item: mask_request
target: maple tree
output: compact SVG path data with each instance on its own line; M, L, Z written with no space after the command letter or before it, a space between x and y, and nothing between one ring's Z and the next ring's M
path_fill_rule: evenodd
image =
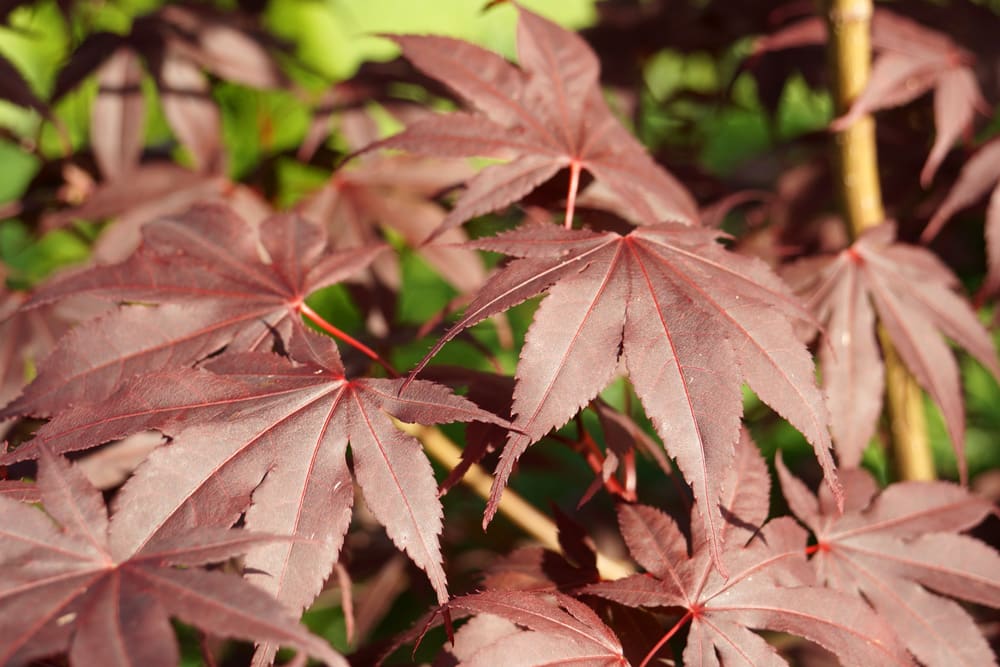
M995 480L999 359L986 319L1000 284L996 192L984 212L986 248L959 223L1000 181L997 139L974 131L1000 92L984 71L997 63L995 10L962 0L873 7L868 0L829 0L819 12L773 0L744 3L596 2L591 26L577 33L516 1L490 2L476 21L513 20L512 59L470 41L377 24L380 42L401 56L333 76L309 45L325 24L310 3L122 3L114 16L91 2L27 0L0 5L0 20L14 32L57 26L64 59L40 76L0 44L0 96L18 115L0 145L32 163L0 211L0 471L0 664L288 664L602 665L995 664L1000 587ZM753 151L731 144L748 113L770 132ZM538 542L513 548L522 530ZM935 435L938 471L925 441Z

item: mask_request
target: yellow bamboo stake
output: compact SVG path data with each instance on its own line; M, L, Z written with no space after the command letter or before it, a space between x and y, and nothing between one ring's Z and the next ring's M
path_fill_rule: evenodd
M498 511L547 548L560 552L557 527L553 521L508 488L501 497ZM438 428L406 423L394 420L400 429L420 440L426 452L434 459L449 470L455 469L460 461L461 449ZM493 478L480 466L474 463L461 480L483 499L489 498ZM634 573L634 569L627 563L609 557L597 552L597 568L602 578L608 580L618 579Z
M884 330L880 327L879 334L886 366L886 407L890 425L893 451L898 472L902 479L921 480L935 479L936 473L929 444L921 389L899 358ZM855 238L867 228L881 223L885 218L880 188L874 119L868 114L834 135L836 177L850 234ZM829 50L834 100L838 114L846 113L867 84L871 67L871 46L870 35L873 6L871 0L826 0L825 6L829 37Z

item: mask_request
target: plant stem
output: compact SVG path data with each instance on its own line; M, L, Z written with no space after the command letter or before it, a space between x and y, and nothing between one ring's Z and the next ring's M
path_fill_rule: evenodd
M367 356L378 363L393 377L399 377L399 373L385 360L369 347L327 321L303 301L299 306L299 311L307 318L323 330L360 351Z
M650 661L669 640L693 617L693 613L689 610L682 618L677 621L674 625L657 643L647 654L639 667L645 667Z
M516 525L540 542L544 547L557 551L561 550L558 539L558 530L554 522L508 488L500 499L498 510ZM418 438L429 455L449 470L453 470L460 461L461 449L437 428L414 424L409 424L393 419L399 429ZM480 466L474 463L461 480L483 499L489 499L493 478ZM597 567L602 579L619 579L635 572L630 565L597 552Z
M890 425L892 447L899 475L903 479L934 479L935 471L930 449L920 387L897 355L885 330L881 326L879 332L886 369L886 407ZM885 218L881 197L874 120L871 115L864 115L834 136L836 174L850 235L855 238L868 228L880 224ZM846 113L867 84L871 67L871 18L873 10L872 0L825 0L829 38L829 50L835 107L838 114Z
M572 228L573 220L581 170L581 163L574 159L570 164L570 178L564 222L564 226L567 230Z

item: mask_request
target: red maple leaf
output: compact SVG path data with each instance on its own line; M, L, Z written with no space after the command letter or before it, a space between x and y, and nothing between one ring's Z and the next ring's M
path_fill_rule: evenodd
M49 353L58 338L68 327L69 321L48 309L25 311L19 310L19 306L28 298L27 293L10 291L3 287L4 271L0 265L0 342L0 404L7 403L19 394L29 376L28 368L35 367Z
M266 640L297 647L333 665L347 666L347 662L322 641L296 622L273 597L233 575L204 571L197 566L223 561L261 545L284 539L245 531L194 526L188 522L166 530L141 519L147 508L142 502L122 503L109 519L101 494L67 461L41 449L38 485L45 510L58 526L35 507L0 496L0 562L6 575L0 583L0 661L13 667L68 650L70 665L176 665L180 658L169 617L174 616L213 635L257 641Z
M986 210L985 240L988 271L983 287L983 294L995 294L1000 288L1000 188L996 187L1000 178L1000 137L983 145L963 166L958 178L922 233L921 240L926 243L933 239L948 220L961 210L970 206L991 192Z
M884 388L883 367L876 338L875 317L883 325L900 357L942 411L959 463L962 480L967 474L964 450L964 412L958 366L943 337L956 341L999 378L1000 367L992 340L967 302L954 292L959 286L956 276L931 253L923 248L895 242L895 225L886 224L866 232L851 247L832 257L810 258L790 267L785 275L806 299L825 327L819 353L823 370L823 382L833 417L832 429L841 465L850 468L859 466L862 452L873 435L881 409Z
M120 492L119 502L142 504L145 511L121 522L135 521L132 531L139 536L143 525L169 531L195 512L202 524L231 526L251 499L253 504L246 513L247 528L304 537L309 542L286 542L253 549L246 559L247 568L267 574L249 577L292 609L300 610L315 598L338 556L351 517L354 489L345 454L350 443L354 475L374 516L385 526L390 538L426 571L441 603L448 597L438 538L443 520L433 472L416 439L398 430L390 417L424 424L474 420L499 424L507 423L441 386L424 381L409 384L402 392L403 379L348 379L333 340L297 329L287 347L296 363L270 353L228 353L203 365L205 369L182 369L142 375L125 384L106 403L81 405L64 411L39 430L34 439L6 456L4 463L36 457L42 449L61 453L88 448L133 432L156 429L174 437L171 444L155 451ZM140 537L129 548L142 549Z
M726 251L714 241L719 232L670 223L638 228L623 236L614 232L576 231L550 225L526 226L493 238L474 242L474 246L519 257L494 276L479 293L457 324L437 343L414 374L449 340L466 328L541 292L546 292L525 339L518 366L512 411L514 428L502 453L485 519L488 524L516 461L530 445L566 422L603 389L622 365L661 438L694 490L714 555L720 555L719 507L725 470L732 464L742 416L741 384L745 382L811 441L830 483L836 487L826 408L814 381L812 360L805 347L796 341L789 321L809 317L780 280L761 262Z
M214 203L227 205L254 227L274 213L270 205L246 185L235 183L221 175L206 175L166 162L151 161L130 168L127 179L107 181L94 186L89 176L82 176L89 183L81 200L74 199L70 207L46 213L41 216L41 225L45 230L69 226L79 220L94 222L111 221L102 231L92 249L92 258L103 264L119 262L127 258L141 242L141 226L160 218L180 216L197 203ZM79 171L70 173L75 177L81 175Z
M678 608L684 611L678 621L649 652L640 667L644 667L684 625L691 623L683 656L685 665L784 665L775 648L748 629L767 629L804 636L838 655L845 665L911 665L911 661L886 624L857 597L817 587L806 560L806 533L787 516L763 524L768 514L769 498L766 467L755 445L746 437L739 448L739 463L727 477L726 526L730 539L725 540L722 555L730 575L726 579L715 567L706 534L693 521L691 545L672 518L650 506L622 504L619 508L619 525L631 555L647 572L617 580L584 586L579 592L603 597L629 606L649 608Z
M469 293L479 288L486 279L486 271L480 258L473 250L436 245L421 245L442 223L448 213L431 198L463 181L470 173L468 166L456 162L398 155L371 155L359 159L349 167L335 172L327 184L300 203L298 209L304 217L328 226L332 245L339 249L368 245L380 241L379 228L390 229L397 233L449 283L462 293ZM397 257L383 256L373 263L372 269L385 285L398 289L401 283ZM440 235L440 243L459 244L468 238L461 229L452 229Z
M163 112L173 132L190 153L197 169L221 174L224 170L222 157L221 114L211 95L211 85L203 69L228 80L259 88L283 87L288 81L264 45L265 40L246 17L232 12L222 13L209 7L189 5L169 5L137 18L126 35L94 31L79 45L57 77L53 98L58 100L96 70L99 88L91 116L91 141L94 154L103 175L110 181L129 177L141 158L145 135L141 58L156 83Z
M279 215L262 223L258 231L225 207L207 205L193 209L183 217L162 219L143 228L144 244L122 264L95 267L66 277L39 288L28 303L28 307L83 294L119 301L164 304L157 307L129 306L78 326L60 340L22 396L0 412L0 418L24 414L47 415L84 398L93 401L109 394L120 382L136 374L170 365L189 365L228 345L230 350L270 349L275 332L286 339L291 331L302 328L302 313L370 353L374 353L320 319L304 301L311 292L342 280L368 265L385 246L368 246L335 253L328 250L324 229L291 215ZM93 346L94 339L106 342Z
M473 178L439 229L439 233L477 215L495 211L522 198L563 169L571 171L566 214L566 227L572 223L580 174L586 170L640 220L651 225L669 219L691 223L698 219L698 208L684 187L650 158L640 143L620 124L607 107L598 81L599 65L595 54L578 35L518 6L518 67L482 48L455 39L430 36L392 36L408 59L421 71L447 85L479 112L442 114L410 125L405 131L368 148L397 148L420 154L460 157L483 156L514 159L488 167Z
M971 128L975 112L988 113L989 107L984 99L972 66L975 60L972 54L944 34L884 9L876 9L872 18L872 45L877 52L867 86L854 102L848 112L833 122L832 129L840 130L852 124L857 118L875 111L904 105L934 89L934 114L937 136L920 176L921 182L925 187L931 182L937 169L957 139ZM814 16L794 23L758 41L757 54L769 51L825 43L827 38L826 26L822 18Z
M958 533L974 526L994 510L990 502L948 482L904 482L891 485L880 493L874 479L864 470L843 471L847 503L842 514L832 506L828 495L821 488L818 499L785 468L779 456L777 466L782 489L792 511L817 537L811 564L821 583L834 589L862 597L896 633L910 651L928 667L995 664L995 656L968 613L945 595L1000 608L1000 555L982 541Z
M593 667L607 667L627 665L623 647L614 633L588 605L555 591L486 591L453 599L446 607L453 615L462 616L470 614L476 615L456 633L453 647L447 653L463 667L485 667L500 664L522 667L543 667L547 665L574 665Z

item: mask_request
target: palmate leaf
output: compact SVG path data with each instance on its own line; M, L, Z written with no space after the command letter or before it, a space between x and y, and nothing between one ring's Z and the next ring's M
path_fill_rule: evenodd
M159 218L180 216L196 204L214 203L231 207L245 221L255 227L274 213L270 205L248 186L233 182L224 176L199 173L168 162L150 161L130 168L127 179L104 182L86 190L84 199L67 208L45 213L41 217L42 226L46 229L65 227L79 220L94 221L110 220L114 222L104 229L93 246L92 255L97 262L107 264L120 262L133 253L140 244L142 226Z
M875 335L875 313L904 362L942 411L958 460L963 480L967 474L964 452L964 411L957 363L943 339L944 335L958 343L999 378L1000 363L989 335L970 306L955 291L959 281L932 253L918 247L895 243L895 227L887 223L862 235L851 247L830 258L806 260L789 268L786 276L807 300L824 326L825 342L820 345L823 381L834 417L833 432L840 463L848 468L858 467L865 446L873 435L881 409L883 368Z
M583 667L609 667L628 664L620 641L593 610L581 602L557 592L501 591L487 591L453 599L446 607L456 615L476 614L474 618L456 633L454 646L449 653L462 667L487 666L501 664L522 667L542 667L560 665Z
M65 410L38 431L36 438L8 455L5 462L38 456L43 449L62 453L88 448L133 432L156 429L174 437L170 445L153 452L119 494L118 503L144 505L145 509L123 518L123 549L142 549L145 526L156 526L159 533L182 535L186 519L194 513L202 524L230 526L252 499L245 521L249 529L306 537L308 542L279 543L252 550L245 560L253 581L297 612L313 600L331 571L347 530L353 503L353 482L345 457L349 443L354 474L372 513L386 527L389 537L427 573L441 603L448 598L438 538L443 520L433 472L416 439L397 430L389 415L408 422L433 423L475 420L503 425L507 423L434 383L419 381L400 392L403 380L347 379L333 340L297 329L287 347L296 362L267 353L227 353L199 368L145 374L124 385L107 402Z
M53 97L57 101L97 69L100 91L92 114L91 141L99 165L106 180L116 180L129 173L142 151L145 135L142 120L144 103L140 84L143 77L140 60L144 62L157 86L164 114L175 135L191 155L199 171L218 173L224 171L220 112L211 95L210 83L203 70L230 81L257 88L283 87L288 82L266 47L269 40L251 25L247 18L232 10L224 14L208 7L189 5L169 5L137 18L126 35L103 32L92 33L79 45L57 77Z
M326 185L299 204L298 209L303 216L328 227L332 245L338 249L368 245L379 241L379 227L394 230L449 283L462 293L471 293L482 285L487 275L482 260L474 250L434 244L421 245L441 224L448 212L433 200L434 196L464 181L471 173L471 168L459 161L438 160L400 155L368 155L356 161L352 166L335 172ZM399 289L401 278L397 257L384 255L373 262L372 270L384 284ZM468 239L463 230L453 229L439 235L440 244L458 244Z
M138 56L131 50L123 47L114 52L98 69L98 94L92 111L90 132L93 153L103 176L108 180L114 181L125 175L131 176L134 169L138 166L144 146L145 132L145 104L141 87L142 71Z
M5 403L16 397L23 387L28 376L28 368L35 366L50 352L56 341L67 329L71 322L51 309L24 311L18 309L27 297L24 293L13 292L5 289L0 282L0 403ZM4 279L4 271L0 266L0 280Z
M932 217L921 236L922 241L929 242L955 214L982 199L989 193L989 202L986 210L985 235L988 270L983 289L986 294L995 294L1000 288L1000 188L996 187L1000 178L1000 139L994 139L984 145L967 161L946 197Z
M204 205L178 217L163 219L143 227L143 244L127 261L109 266L98 266L40 287L26 306L42 305L72 296L89 295L112 300L164 304L158 307L128 306L79 326L59 342L23 395L0 412L0 418L27 414L49 415L82 398L99 400L132 375L169 366L189 365L228 345L230 350L271 349L275 332L284 337L303 326L300 314L305 299L311 292L340 281L366 267L385 246L373 245L341 252L329 252L323 228L290 215L277 216L262 223L258 231L224 206ZM106 341L98 347L88 344L93 340Z
M424 73L443 82L479 112L475 114L461 112L437 116L411 124L404 132L376 144L370 148L396 148L420 154L457 157L488 156L513 159L509 162L488 167L468 182L468 188L439 228L439 233L475 216L497 210L519 200L565 167L577 175L582 168L603 184L638 219L651 225L668 219L693 223L698 216L694 200L681 184L649 157L642 146L621 126L608 109L598 83L599 65L594 53L579 36L519 6L518 39L519 69L494 53L455 39L427 36L392 36L408 59ZM567 207L572 211L576 185L571 184Z
M501 457L485 519L489 523L514 465L525 449L554 428L561 426L608 384L622 360L631 382L666 447L693 488L716 561L721 553L719 501L723 498L725 472L732 464L742 416L741 382L747 382L761 398L802 431L813 446L830 484L838 489L829 448L828 415L820 393L814 382L812 358L794 336L789 319L810 318L787 289L761 262L727 252L715 242L717 232L675 224L639 227L625 236L612 232L572 231L549 225L530 226L473 244L477 247L520 257L493 276L456 325L437 343L423 363L459 332L538 293L547 293L527 334L519 363L513 403L514 427Z
M768 486L759 483L759 474L766 474L766 466L752 441L744 439L739 449L740 466L727 476L729 495L726 500L726 527L732 538L725 541L722 555L730 576L725 579L713 565L707 538L693 531L690 554L687 539L672 519L653 507L623 504L619 508L619 524L629 552L646 573L583 587L579 593L595 595L634 607L673 607L685 610L677 626L690 622L683 664L692 666L731 665L785 665L775 648L748 629L769 629L803 636L834 652L845 665L908 665L912 663L886 624L858 598L818 587L805 559L806 533L789 518L775 519L758 529L768 515ZM655 655L662 643L650 648Z
M346 667L347 662L322 641L296 622L275 599L235 576L200 570L197 566L226 560L259 546L285 539L245 531L185 525L182 533L163 534L150 524L131 520L146 510L141 503L123 504L109 520L101 494L71 464L42 448L38 482L45 511L58 523L58 527L36 508L0 496L1 564L6 575L0 585L0 662L15 666L68 651L70 665L86 665L174 667L180 658L169 617L173 616L215 635L256 641L268 640L302 649L330 664Z
M876 495L877 485L867 472L855 469L844 473L845 492L849 503L842 516L834 510L822 489L817 500L801 481L790 474L778 458L777 465L783 492L793 512L815 535L818 542L811 563L822 584L864 598L894 630L909 650L928 667L964 665L996 665L996 657L966 611L942 594L994 607L1000 606L1000 555L986 544L959 533L978 524L992 509L990 502L947 482L899 482Z
M976 111L987 113L989 108L983 97L973 67L974 57L944 33L933 30L898 14L879 8L872 15L872 45L877 53L866 88L854 101L848 112L833 122L832 129L844 129L861 116L880 110L904 105L932 90L934 94L934 119L937 135L920 175L921 184L928 187L941 163L958 138L971 128ZM757 48L758 54L768 51L826 43L826 25L821 17L815 16L791 24L760 41Z

